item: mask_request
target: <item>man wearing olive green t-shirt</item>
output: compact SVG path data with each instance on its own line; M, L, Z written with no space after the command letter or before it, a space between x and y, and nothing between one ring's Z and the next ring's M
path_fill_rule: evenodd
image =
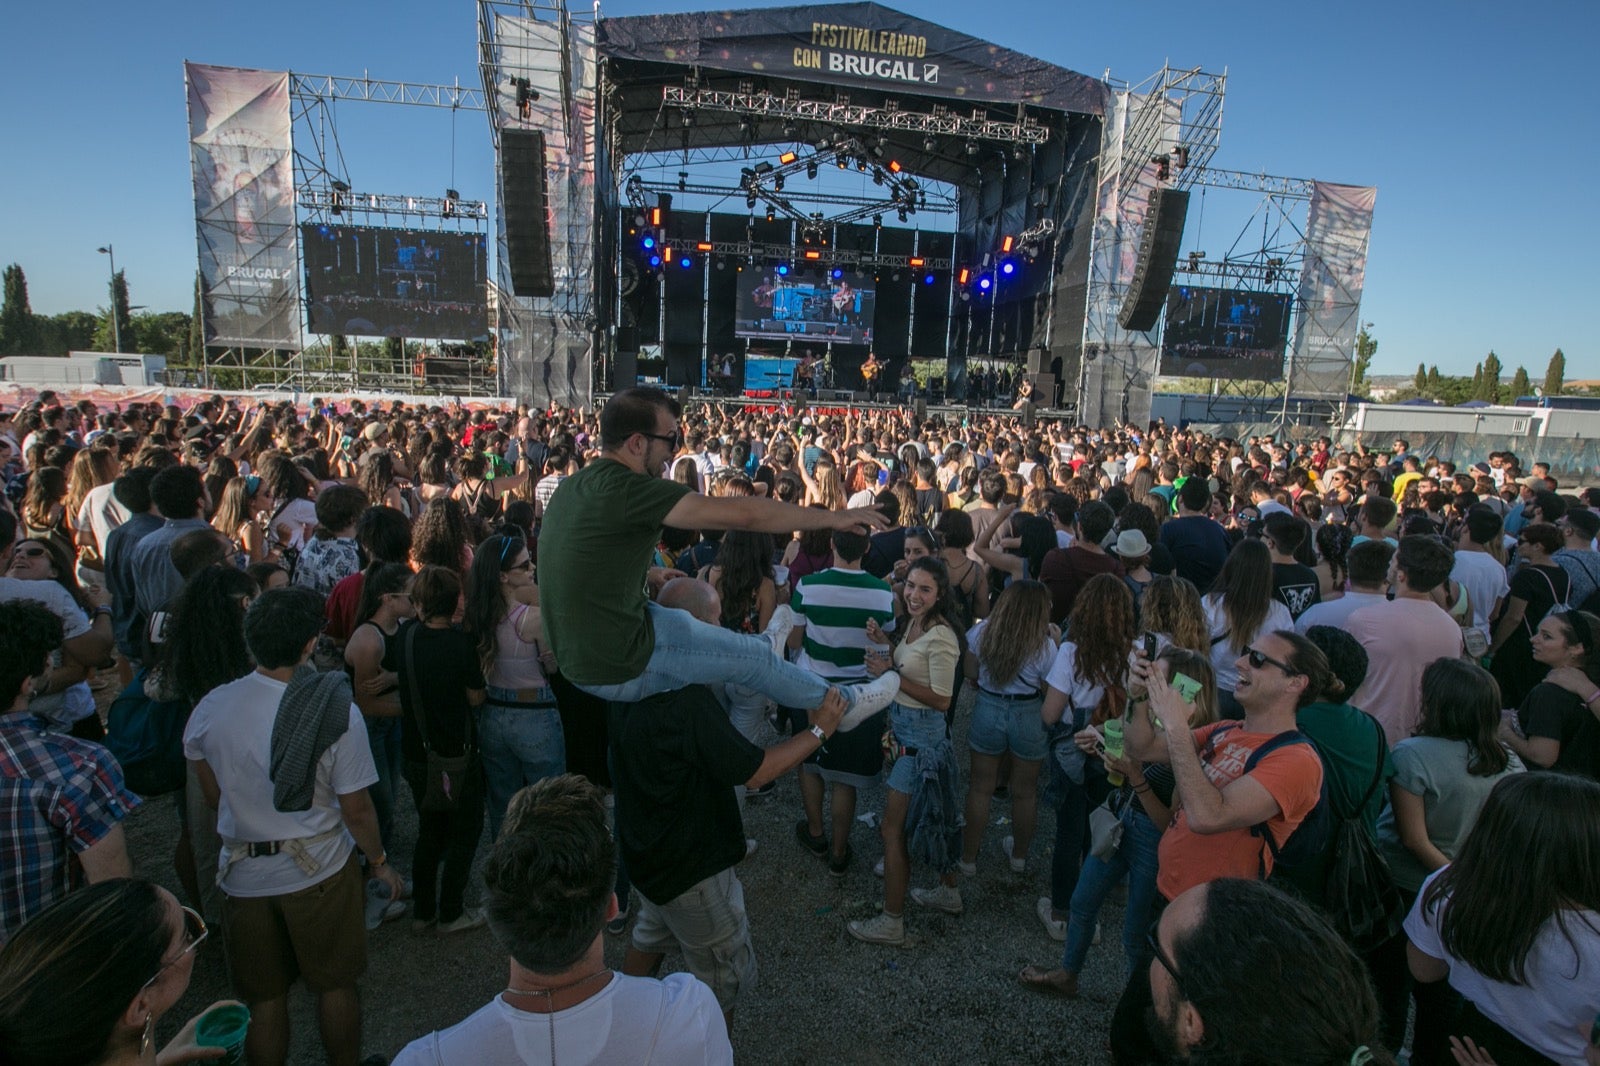
M662 527L731 529L777 533L826 528L868 531L886 524L875 508L834 511L798 507L757 496L709 498L661 475L680 445L680 404L662 390L639 387L614 394L601 413L601 457L562 482L551 499L539 540L541 607L548 642L563 674L580 688L604 699L628 703L693 684L732 682L762 692L784 707L819 707L829 688L824 680L779 658L791 614L780 607L766 637L751 637L700 622L685 612L658 607L647 594L678 573L649 566ZM842 689L850 707L840 728L848 730L889 704L898 690L898 676L890 672L872 683Z

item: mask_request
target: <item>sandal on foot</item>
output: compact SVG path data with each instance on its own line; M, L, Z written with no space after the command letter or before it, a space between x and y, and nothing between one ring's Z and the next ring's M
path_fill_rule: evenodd
M1051 976L1061 971L1049 970L1030 964L1022 968L1018 975L1018 981L1028 988L1068 998L1077 998L1078 994L1077 982L1075 978L1066 977L1067 985Z

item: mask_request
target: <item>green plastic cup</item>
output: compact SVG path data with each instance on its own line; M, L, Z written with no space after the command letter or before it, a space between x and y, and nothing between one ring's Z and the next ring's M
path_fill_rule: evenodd
M222 1005L207 1011L196 1023L195 1042L200 1047L218 1047L226 1049L227 1053L224 1057L209 1061L227 1066L238 1066L244 1062L246 1036L250 1019L249 1009L242 1005Z

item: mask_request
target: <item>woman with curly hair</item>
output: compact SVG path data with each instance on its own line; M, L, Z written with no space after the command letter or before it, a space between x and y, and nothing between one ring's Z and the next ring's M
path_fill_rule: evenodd
M1210 643L1200 596L1193 583L1184 578L1170 575L1156 578L1149 586L1140 605L1140 626L1143 631L1157 634L1173 646L1209 655Z
M1047 676L1040 718L1052 732L1054 789L1064 796L1058 806L1051 894L1036 901L1036 914L1053 940L1064 940L1070 904L1089 839L1088 813L1110 791L1102 762L1087 758L1070 738L1086 728L1122 714L1127 701L1127 680L1136 631L1133 594L1118 576L1098 573L1083 586L1068 616L1064 637Z
M396 482L396 472L393 454L385 447L375 447L364 454L357 463L356 482L372 506L389 506L410 518L412 512L411 502Z
M1044 681L1054 661L1059 630L1048 621L1051 603L1048 590L1036 580L1013 581L1000 595L989 618L976 623L968 632L964 668L967 680L979 685L967 736L972 765L966 799L961 867L965 873L973 874L986 827L1002 758L1011 754L1010 790L1013 832L1001 842L1012 870L1021 872L1032 843L1036 824L1036 783L1049 744L1040 714Z
M469 526L461 506L453 499L433 499L426 506L413 527L412 548L412 562L418 568L429 565L441 566L461 576L470 567L473 556Z
M215 565L203 568L190 577L169 615L160 651L163 683L172 695L193 704L218 687L249 674L255 666L244 643L243 622L245 611L259 593L255 579L233 566Z

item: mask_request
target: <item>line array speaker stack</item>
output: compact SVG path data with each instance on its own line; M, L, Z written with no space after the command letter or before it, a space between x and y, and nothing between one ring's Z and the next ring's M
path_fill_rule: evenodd
M501 206L504 217L513 293L521 297L551 297L554 293L550 235L547 214L546 148L544 135L538 131L503 129L501 133L504 202Z
M1150 193L1134 276L1118 315L1119 324L1125 331L1142 332L1152 329L1160 317L1174 274L1185 223L1189 196L1188 191L1163 188Z

